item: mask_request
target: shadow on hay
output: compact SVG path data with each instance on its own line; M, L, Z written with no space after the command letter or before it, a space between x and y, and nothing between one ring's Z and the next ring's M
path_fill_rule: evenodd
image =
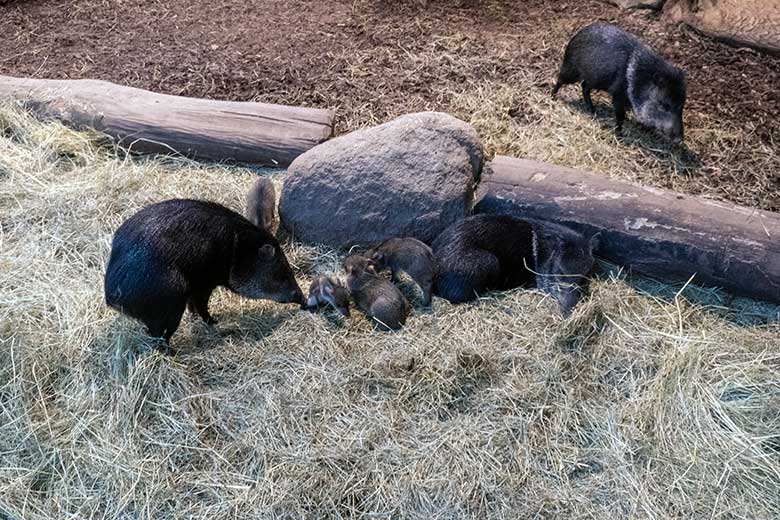
M704 311L739 327L746 328L780 324L780 305L738 296L717 288L708 288L693 284L665 282L637 274L628 272L623 268L599 258L597 263L598 274L605 278L618 278L622 280L640 295L658 299L670 304L682 299L687 304L703 308Z
M703 167L699 155L683 143L680 147L673 147L662 137L658 135L651 129L636 121L629 112L626 117L622 135L618 137L619 142L625 146L635 148L665 164L673 171L683 171L689 174L695 174ZM569 107L597 120L604 128L614 132L615 126L615 115L611 104L600 103L594 99L595 115L590 113L581 99L569 100L564 101Z

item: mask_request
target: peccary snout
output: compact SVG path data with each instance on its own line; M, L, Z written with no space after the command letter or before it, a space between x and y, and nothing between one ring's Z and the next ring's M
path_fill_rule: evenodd
M242 243L237 246L234 255L233 263L229 279L229 285L236 293L249 298L265 298L281 303L305 303L303 293L295 279L294 274L287 260L278 243L274 241L273 243L267 243L254 250L252 243Z
M668 82L656 77L657 84L653 84L645 89L635 99L637 119L642 123L657 130L664 137L674 145L680 145L684 139L683 120L682 116L684 100L684 94L671 87Z

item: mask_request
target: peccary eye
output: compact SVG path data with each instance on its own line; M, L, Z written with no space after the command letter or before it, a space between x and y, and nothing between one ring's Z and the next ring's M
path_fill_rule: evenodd
M270 258L272 258L275 254L275 250L273 246L269 244L266 244L260 247L260 254L265 257Z

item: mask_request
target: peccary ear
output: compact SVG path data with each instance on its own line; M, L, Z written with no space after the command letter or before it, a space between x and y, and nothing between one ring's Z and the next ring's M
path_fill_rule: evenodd
M601 242L601 238L602 232L600 231L591 236L589 243L589 246L591 254L599 248Z
M275 251L274 247L270 244L264 244L264 245L260 247L259 252L260 250L260 255L266 258L273 258L275 255Z

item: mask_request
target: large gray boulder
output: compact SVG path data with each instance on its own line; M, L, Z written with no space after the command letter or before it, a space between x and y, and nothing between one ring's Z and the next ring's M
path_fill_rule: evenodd
M279 213L282 226L296 238L305 242L344 247L355 245L369 245L395 236L414 237L428 243L451 223L469 214L473 205L475 188L482 170L484 151L472 126L447 114L432 112L405 115L382 125L353 132L318 145L295 159L289 169L290 175L282 190Z

